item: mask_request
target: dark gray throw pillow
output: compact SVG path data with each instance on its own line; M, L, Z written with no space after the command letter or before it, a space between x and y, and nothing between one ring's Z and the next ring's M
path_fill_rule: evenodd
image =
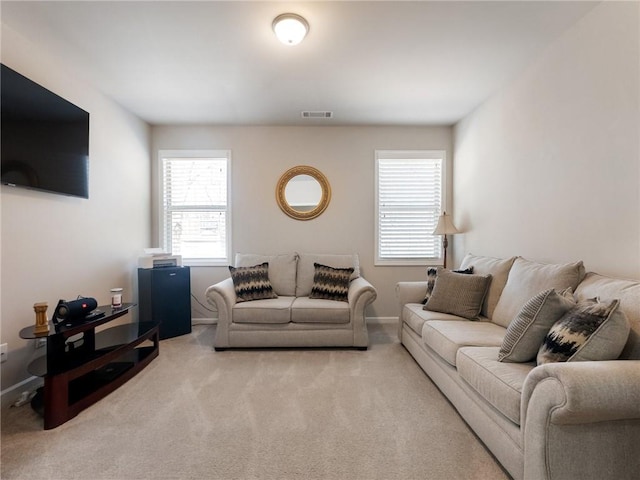
M478 275L457 273L442 269L439 269L438 273L432 293L424 308L426 310L452 314L469 319L476 319L479 314L491 279L491 275Z
M246 267L237 267L229 266L229 270L233 281L234 287L238 302L266 299L277 298L268 277L268 262L257 265Z
M316 263L314 263L314 275L312 289L309 298L316 299L322 299L347 302L350 278L354 271L354 268L336 268Z

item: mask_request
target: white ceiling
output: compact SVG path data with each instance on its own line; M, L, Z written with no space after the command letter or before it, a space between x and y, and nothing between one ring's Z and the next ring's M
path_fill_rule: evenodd
M597 2L527 2L443 1L251 2L183 1L14 2L2 0L2 22L56 56L70 57L80 76L150 124L203 123L238 125L256 124L405 125L453 124L466 115L535 59L558 36L588 12ZM307 18L311 30L302 44L292 47L279 44L270 28L273 18L288 11ZM301 119L302 110L329 110L334 112L334 119Z

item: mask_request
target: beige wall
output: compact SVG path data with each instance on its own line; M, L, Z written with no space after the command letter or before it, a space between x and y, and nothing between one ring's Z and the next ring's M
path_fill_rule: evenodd
M640 3L606 2L597 7L552 44L518 78L457 125L455 131L454 188L455 223L467 233L455 236L456 264L465 252L497 256L519 255L546 262L584 261L588 270L623 277L640 278L640 50L639 33Z
M133 278L138 255L150 240L150 201L149 126L128 113L73 75L73 65L65 63L65 59L47 57L45 47L33 45L3 24L2 29L2 62L79 106L90 113L90 180L88 200L2 186L1 201L1 342L9 345L9 360L1 365L2 390L30 377L25 367L35 353L34 341L21 340L18 334L20 329L35 323L34 302L48 301L50 317L59 298L75 299L77 295L93 296L102 304L110 302L109 289L114 286L125 287L125 300L132 300Z
M233 252L271 253L300 252L359 253L363 276L378 289L378 298L366 314L375 317L397 316L395 285L398 280L425 278L424 267L374 267L374 150L379 149L444 149L451 155L451 127L266 127L154 126L152 130L154 193L157 180L157 151L164 149L230 149L232 153L232 248ZM296 221L283 214L275 201L275 190L278 179L288 168L302 164L312 165L327 175L332 191L331 204L321 216L311 221ZM204 304L204 290L210 285L229 276L227 267L192 267L192 292ZM193 302L193 316L202 318L216 316ZM157 212L154 212L154 238L157 245Z

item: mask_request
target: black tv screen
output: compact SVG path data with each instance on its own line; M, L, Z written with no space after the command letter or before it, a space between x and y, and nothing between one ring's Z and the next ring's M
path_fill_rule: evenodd
M5 65L1 65L0 78L0 135L1 180L3 184L40 190L67 195L88 198L89 140L89 113L18 73Z

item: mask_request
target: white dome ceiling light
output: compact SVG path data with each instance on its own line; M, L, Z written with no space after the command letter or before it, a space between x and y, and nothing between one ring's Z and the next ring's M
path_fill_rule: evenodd
M300 43L305 37L309 30L309 23L302 17L292 13L287 13L277 16L274 20L272 26L276 36L283 44L292 46Z

